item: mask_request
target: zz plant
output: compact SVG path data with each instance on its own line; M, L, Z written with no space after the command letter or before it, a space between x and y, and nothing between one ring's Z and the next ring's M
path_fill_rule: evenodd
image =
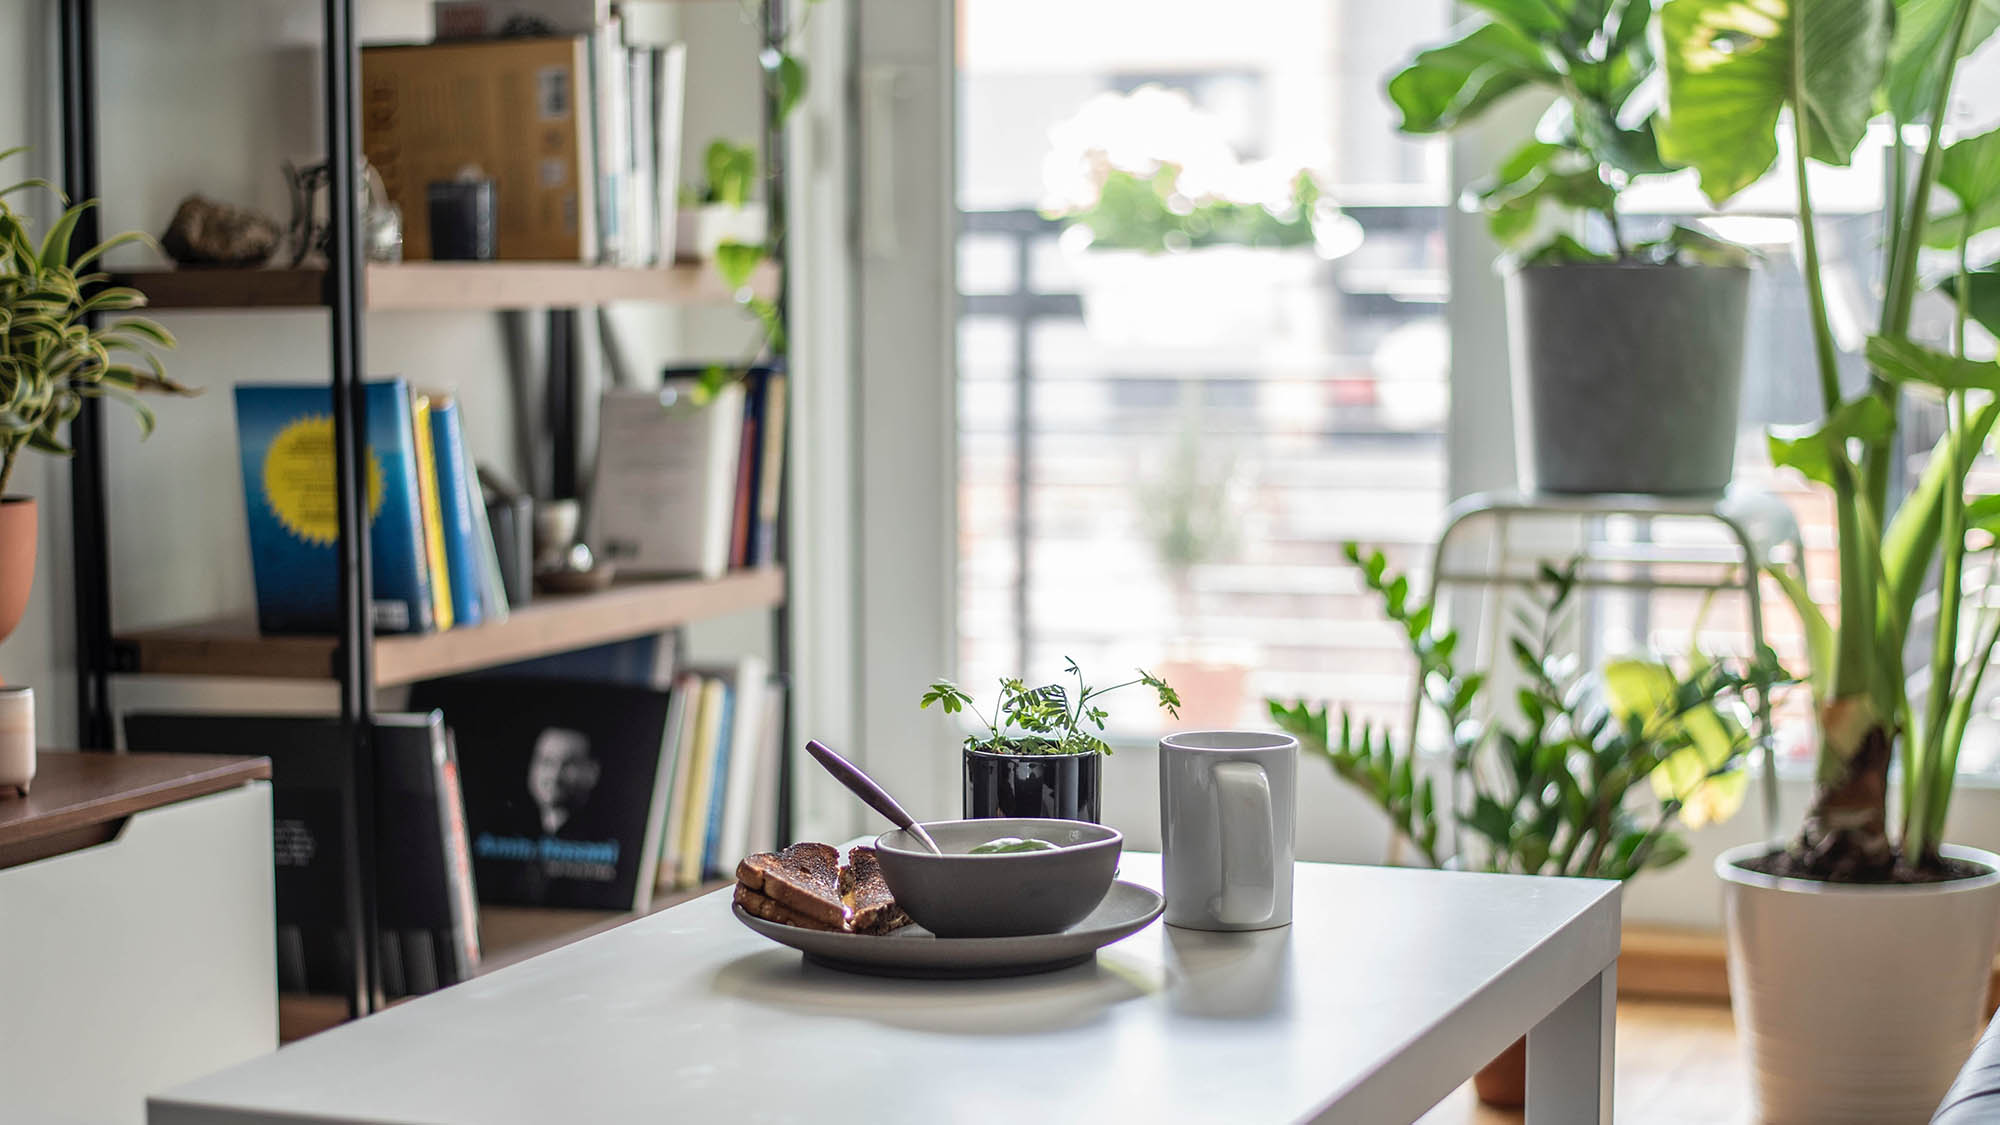
M1556 99L1531 138L1509 155L1489 178L1469 190L1467 203L1485 210L1495 240L1530 265L1580 261L1694 262L1740 264L1746 257L1740 249L1679 225L1657 240L1635 241L1621 220L1617 200L1638 177L1671 173L1682 166L1663 151L1656 134L1658 68L1649 34L1653 0L1465 0L1476 13L1454 30L1453 41L1422 51L1388 81L1387 93L1401 114L1400 129L1413 135L1449 132L1478 120L1505 96L1524 89L1541 89Z
M79 221L95 201L68 207L38 242L31 236L26 218L8 204L7 197L38 188L62 198L47 181L29 178L0 190L0 493L4 493L21 452L28 449L65 457L71 453L64 430L89 398L110 398L132 408L144 434L150 434L155 418L138 396L143 392L191 393L168 377L157 351L174 346L173 337L159 324L135 316L98 327L92 316L142 307L146 299L137 289L109 284L108 274L89 270L112 247L148 239L138 231L117 235L71 258L71 243ZM0 153L0 162L25 151L16 147Z
M1521 685L1513 692L1513 721L1489 717L1489 675L1460 668L1457 631L1437 628L1433 602L1412 600L1407 578L1390 572L1384 555L1347 544L1346 552L1416 655L1423 699L1440 715L1448 735L1446 795L1420 766L1414 729L1398 740L1385 728L1303 702L1267 701L1275 722L1381 808L1396 831L1432 867L1454 856L1468 866L1503 872L1625 879L1645 869L1668 866L1688 854L1679 828L1727 818L1740 806L1745 786L1742 759L1753 743L1738 712L1746 691L1768 689L1783 678L1769 652L1742 672L1696 656L1685 676L1651 660L1616 660L1595 676L1584 675L1561 649L1576 587L1575 567L1541 570L1545 596L1539 614L1521 613L1506 648Z
M1771 435L1771 457L1832 490L1838 522L1839 600L1837 617L1814 605L1797 573L1776 574L1806 624L1820 737L1814 798L1797 839L1772 862L1775 873L1847 882L1934 878L1949 872L1938 851L1962 741L2000 631L2000 613L1991 597L2000 496L1968 494L1967 476L2000 415L2000 366L1969 354L1968 323L2000 333L2000 270L1975 264L1976 236L2000 226L2000 130L1947 142L1945 121L1958 64L2000 27L2000 4L1981 0L1666 0L1657 15L1668 82L1660 151L1697 170L1704 192L1719 205L1770 171L1783 153L1795 182L1802 262L1823 417L1817 425ZM1890 171L1882 232L1882 304L1866 350L1866 385L1845 388L1825 290L1808 163L1847 164L1875 121L1884 118ZM1905 396L1942 403L1947 423L1920 477L1897 502L1892 482L1909 453L1896 442ZM1941 294L1952 310L1948 348L1910 339L1916 299L1927 287ZM1891 836L1887 810L1892 757L1901 746L1900 838ZM1940 594L1935 626L1927 638L1917 629L1919 599L1934 572ZM1915 701L1905 687L1910 653L1927 668L1929 689ZM1924 250L1950 261L1926 282Z
M1097 703L1105 696L1121 689L1142 685L1153 689L1160 707L1176 719L1181 701L1176 691L1163 680L1141 669L1136 678L1101 689L1088 685L1074 660L1065 658L1066 672L1076 681L1073 695L1065 684L1056 683L1030 688L1019 678L1002 678L991 716L981 712L973 698L950 680L938 679L929 686L921 698L920 710L936 704L948 715L970 711L982 727L965 738L965 749L989 753L1025 755L1112 754L1112 749L1102 736L1110 714Z

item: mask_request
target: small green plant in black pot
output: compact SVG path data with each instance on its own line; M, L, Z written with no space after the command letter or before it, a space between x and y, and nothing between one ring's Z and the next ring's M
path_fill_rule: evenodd
M1113 752L1102 736L1109 713L1098 703L1113 691L1143 685L1154 689L1159 707L1178 719L1179 696L1167 682L1141 669L1134 679L1102 688L1088 686L1076 662L1066 658L1066 673L1075 680L1074 690L1061 682L1030 688L1019 678L1003 678L990 716L954 682L941 679L930 684L920 702L924 710L937 703L947 714L971 713L982 726L965 737L963 751L965 785L963 811L965 818L1022 817L1100 821L1100 758Z

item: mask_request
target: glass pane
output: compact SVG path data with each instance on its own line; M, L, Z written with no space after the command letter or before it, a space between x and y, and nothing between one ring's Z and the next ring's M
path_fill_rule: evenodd
M1449 27L1448 0L1383 5L1369 0L1250 0L1216 21L1212 5L1172 0L960 0L960 147L964 313L960 328L960 679L977 689L1006 674L1046 683L1073 656L1098 683L1142 666L1174 682L1187 702L1181 725L1254 724L1262 696L1337 694L1382 717L1401 712L1413 667L1339 553L1346 538L1381 544L1408 567L1433 534L1444 505L1448 343L1444 322L1444 152L1439 142L1401 137L1379 89L1389 67ZM1213 242L1159 254L1080 241L1043 212L1079 192L1095 198L1110 170L1173 160L1191 199L1264 203L1279 217L1302 170L1339 210L1313 219L1313 244ZM1137 697L1111 707L1114 735L1144 739L1164 720Z

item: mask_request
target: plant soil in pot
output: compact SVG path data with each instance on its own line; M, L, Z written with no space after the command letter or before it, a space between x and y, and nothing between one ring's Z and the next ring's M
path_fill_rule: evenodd
M1749 277L1748 268L1627 262L1581 262L1511 268L1505 278L1517 448L1523 485L1552 493L1718 494L1730 483L1736 448Z
M1715 863L1724 885L1730 987L1737 1028L1751 1061L1755 1119L1771 1123L1888 1123L1928 1121L1985 1024L1985 1001L2000 931L2000 857L1970 848L1943 846L1942 857L1972 865L1970 877L1918 883L1839 883L1771 876L1742 866L1766 857L1770 845L1759 843L1728 850Z
M1101 757L1111 751L1101 735L1109 715L1100 704L1103 697L1122 688L1144 685L1154 689L1161 708L1177 718L1180 699L1167 682L1141 669L1135 678L1103 688L1089 686L1073 660L1065 668L1074 683L1053 683L1031 688L1018 678L1003 678L990 713L950 680L936 680L925 691L920 706L938 705L947 714L970 714L981 728L965 737L962 754L965 818L1020 817L1098 821L1100 817Z

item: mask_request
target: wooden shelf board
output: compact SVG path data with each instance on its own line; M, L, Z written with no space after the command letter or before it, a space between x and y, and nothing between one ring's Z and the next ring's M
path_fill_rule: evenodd
M710 265L696 264L639 268L604 267L562 262L421 262L369 264L365 279L365 304L372 310L475 310L583 306L625 301L688 305L730 303L734 296ZM323 304L325 269L316 266L299 268L160 269L123 273L116 280L144 291L155 310L317 308ZM777 267L767 262L752 280L752 290L767 298L776 293Z
M374 676L377 687L398 685L661 632L695 621L781 604L785 589L783 569L767 568L732 573L716 580L689 579L623 582L595 594L538 596L531 604L513 611L505 621L426 634L379 636L374 645ZM333 679L337 638L330 636L261 636L252 622L238 620L199 623L123 633L116 642L129 656L122 670L142 674L298 679Z
M478 972L483 975L696 898L733 885L733 879L709 881L687 890L656 894L647 912L603 911L485 905L480 906L482 958ZM347 1022L347 1002L343 996L287 993L279 995L279 1042L288 1043ZM417 997L406 997L388 1001L389 1008Z

